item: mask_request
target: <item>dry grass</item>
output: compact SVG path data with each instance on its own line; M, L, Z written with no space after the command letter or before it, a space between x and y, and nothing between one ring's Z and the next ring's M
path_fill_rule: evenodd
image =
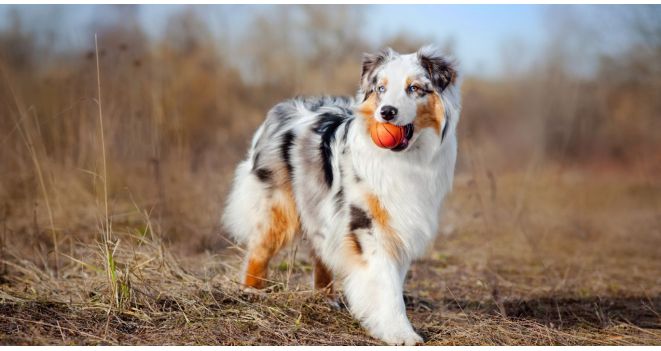
M533 171L534 178L523 174L459 175L455 190L447 204L445 225L436 245L423 260L414 264L407 283L409 313L419 333L432 345L465 345L516 344L608 345L661 344L661 264L659 216L661 185L620 173L596 175L594 171L547 169ZM150 215L136 207L124 220L115 220L113 235L117 240L115 275L127 286L123 304L116 304L103 267L103 258L93 240L75 242L61 263L60 278L50 274L12 245L20 237L4 238L0 326L2 344L342 344L379 344L364 333L346 309L334 310L320 296L309 290L311 266L303 246L288 249L272 264L273 284L264 294L243 291L237 282L241 251L233 247L194 253L163 242Z
M365 15L359 7L293 6L257 18L236 42L211 35L211 24L188 9L169 17L163 38L153 40L140 28L135 7L104 7L101 11L122 15L99 27L98 50L59 49L39 27L14 17L0 34L0 344L377 344L344 309L334 310L310 290L311 267L304 245L286 250L272 265L273 282L266 294L245 293L237 282L242 251L229 243L218 222L235 164L243 157L253 132L273 103L296 94L351 94L359 78L361 52L371 50L368 38L355 35ZM494 79L467 76L462 89L464 105L459 131L460 149L455 191L448 199L440 236L425 258L414 264L406 285L410 317L428 344L661 344L661 166L659 36L645 42L652 51L633 46L622 53L593 63L597 73L590 78L571 75L571 56L545 56L529 71ZM410 52L423 42L404 34L378 45ZM651 28L657 28L659 10L617 7L615 15L649 13ZM629 32L655 33L634 15ZM295 24L289 20L292 13L308 20ZM563 53L551 43L546 52Z

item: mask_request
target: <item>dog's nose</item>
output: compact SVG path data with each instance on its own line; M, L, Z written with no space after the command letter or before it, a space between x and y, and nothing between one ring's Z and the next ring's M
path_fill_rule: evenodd
M380 112L383 119L387 121L391 120L397 115L398 111L394 106L387 105L382 107Z

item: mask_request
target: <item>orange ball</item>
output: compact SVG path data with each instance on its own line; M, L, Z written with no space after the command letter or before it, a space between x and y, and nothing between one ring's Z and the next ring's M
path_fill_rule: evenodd
M388 123L379 123L377 122L371 126L370 131L371 137L374 143L379 147L384 148L391 149L398 146L403 140L405 136L405 128L395 125Z

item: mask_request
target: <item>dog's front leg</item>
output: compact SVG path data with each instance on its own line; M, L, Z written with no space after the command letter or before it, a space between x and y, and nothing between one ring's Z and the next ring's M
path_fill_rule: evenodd
M374 255L369 257L365 264L354 268L344 281L345 293L348 300L351 311L362 323L372 336L392 345L413 345L424 342L422 338L414 331L408 319L403 298L403 282L408 266L391 258Z

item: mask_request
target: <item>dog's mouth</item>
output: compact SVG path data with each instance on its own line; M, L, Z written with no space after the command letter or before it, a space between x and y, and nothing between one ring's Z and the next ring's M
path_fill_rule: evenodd
M413 136L414 131L414 127L412 124L408 124L404 126L405 130L405 134L404 137L400 143L395 147L389 150L393 151L398 152L405 150L409 145L410 140Z

